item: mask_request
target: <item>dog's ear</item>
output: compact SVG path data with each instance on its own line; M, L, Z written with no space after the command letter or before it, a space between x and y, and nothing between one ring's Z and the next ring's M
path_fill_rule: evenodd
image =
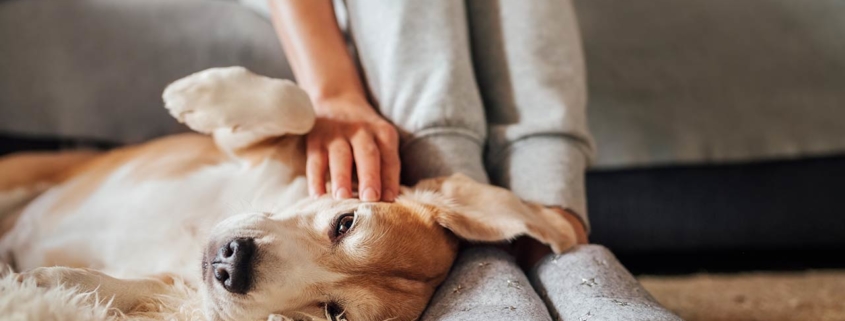
M513 239L522 235L527 235L551 247L554 252L559 254L568 250L576 244L576 236L572 225L557 212L541 205L525 202L507 189L479 183L462 174L456 174L448 177L424 180L413 187L418 191L432 191L438 194L421 201L438 208L433 214L437 222L458 236L467 240L493 242Z

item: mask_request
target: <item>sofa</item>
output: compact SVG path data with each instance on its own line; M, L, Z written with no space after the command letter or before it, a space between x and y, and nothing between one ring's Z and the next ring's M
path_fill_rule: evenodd
M657 253L692 253L712 251L825 250L845 248L845 223L840 199L845 195L845 18L845 2L837 0L682 1L575 0L587 61L589 93L589 124L597 142L598 156L588 173L587 190L593 242L603 244L623 257ZM0 155L24 149L109 148L186 130L163 111L160 92L169 82L193 72L215 66L241 65L271 77L294 78L268 19L252 7L234 1L212 0L51 1L1 0L0 13Z

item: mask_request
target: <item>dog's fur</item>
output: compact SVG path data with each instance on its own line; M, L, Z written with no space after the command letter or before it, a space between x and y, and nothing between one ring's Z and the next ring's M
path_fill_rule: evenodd
M449 270L458 250L458 237L472 241L501 241L525 234L551 246L558 254L575 243L573 228L553 210L523 202L507 190L477 183L461 175L424 181L403 191L394 203L367 203L356 199L308 198L304 173L304 136L315 122L308 96L291 82L257 76L240 67L209 69L172 83L163 94L169 113L196 131L213 136L184 134L103 153L22 154L0 159L0 234L0 259L21 273L13 275L19 281L48 289L63 286L95 294L85 298L89 303L108 302L117 315L134 315L170 309L202 309L209 320L255 320L277 315L292 319L409 320L417 318ZM221 245L238 238L251 238L257 249L251 265L251 285L245 294L229 293L215 279L208 265ZM353 213L352 228L341 237L332 238L339 215ZM180 304L162 303L167 296L182 298ZM199 295L172 295L197 290Z

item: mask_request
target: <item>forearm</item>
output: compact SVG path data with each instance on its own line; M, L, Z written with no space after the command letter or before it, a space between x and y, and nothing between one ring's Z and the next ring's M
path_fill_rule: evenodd
M399 191L399 179L400 163L398 151L398 135L396 129L379 115L368 101L361 78L349 53L337 23L332 5L329 0L270 0L270 9L276 30L285 50L299 84L311 97L317 117L314 127L307 135L306 175L311 196L318 196L326 193L326 172L330 173L331 195L338 199L352 198L352 186L353 168L357 177L359 198L365 201L392 201Z
M334 15L333 7L330 0L270 0L270 8L274 27L281 41L298 83L315 101L339 97L344 97L365 101L366 97L360 76L348 51ZM314 107L319 110L320 104Z

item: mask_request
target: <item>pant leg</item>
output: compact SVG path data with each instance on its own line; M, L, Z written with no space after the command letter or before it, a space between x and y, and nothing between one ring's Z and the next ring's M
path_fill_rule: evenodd
M426 321L437 321L510 320L551 320L546 308L522 271L515 263L512 257L499 249L488 247L475 247L463 251L456 262L448 279L443 283L435 294L421 320Z
M401 137L400 155L403 163L403 183L411 184L420 179L462 172L479 181L488 182L483 166L482 153L486 137L486 121L472 66L465 8L463 1L443 0L411 1L379 0L346 0L348 26L368 88L376 106L384 116L399 128Z
M546 257L530 274L531 281L549 307L550 312L556 320L623 321L682 321L682 319L661 306L651 296L605 247L597 245L583 245L563 255Z
M493 183L510 189L524 199L547 205L561 206L576 212L587 224L584 185L584 175L593 147L587 127L585 111L586 97L585 70L579 33L572 5L567 0L468 0L473 57L479 86L484 101L489 128L488 151L486 155L487 169Z

